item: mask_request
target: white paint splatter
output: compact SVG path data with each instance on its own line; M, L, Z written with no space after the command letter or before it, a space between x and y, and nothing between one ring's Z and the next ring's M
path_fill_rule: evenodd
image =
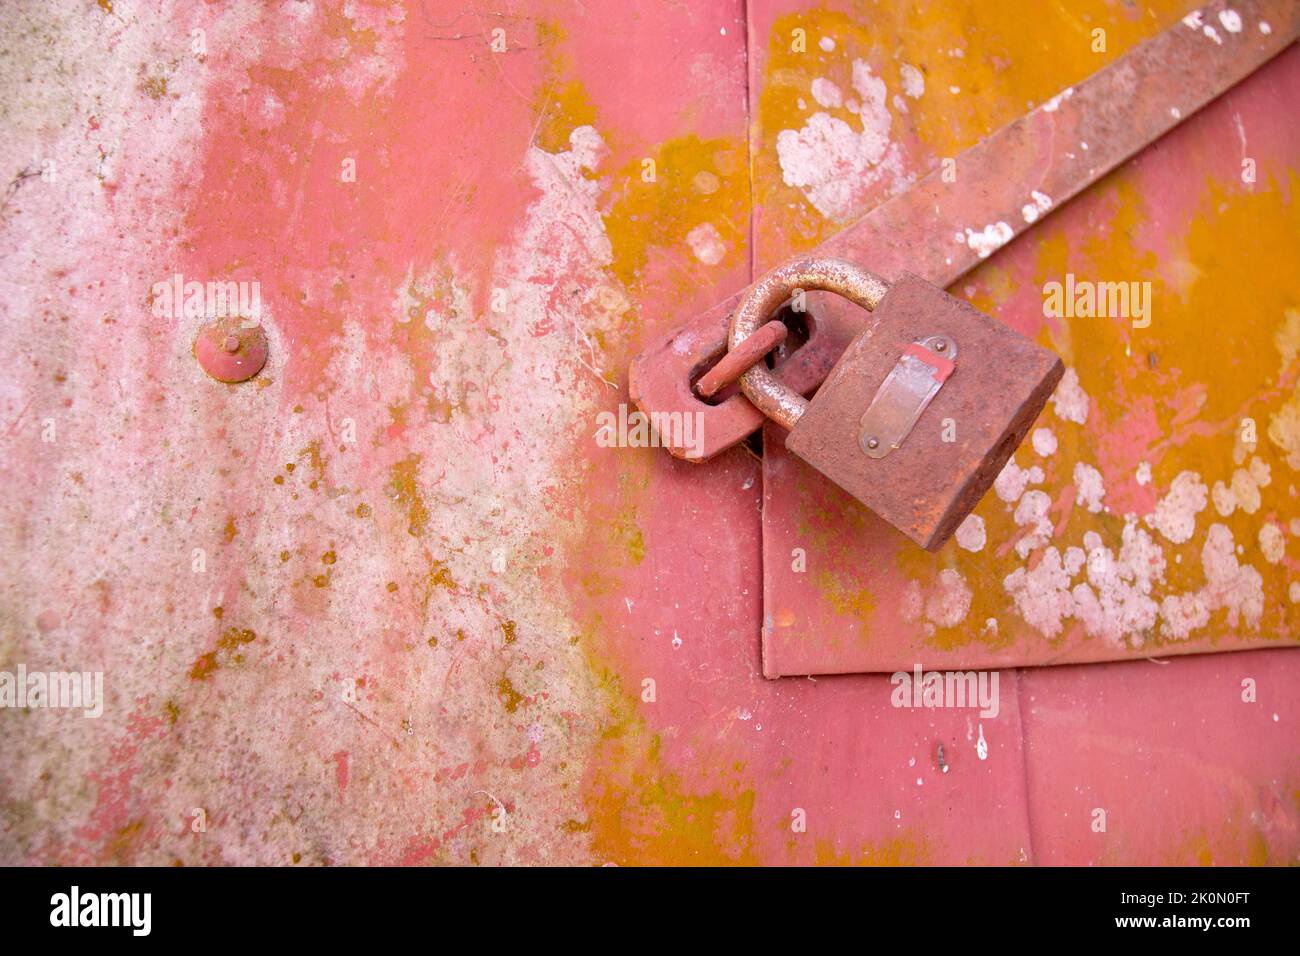
M1288 466L1293 470L1300 470L1300 387L1297 387L1287 402L1270 416L1270 422L1267 432L1267 437L1285 453Z
M1135 475L1135 479L1138 485L1143 486L1150 484L1152 480L1152 473L1151 466L1149 462L1144 461L1139 463Z
M1121 645L1126 637L1134 648L1143 644L1143 635L1155 626L1160 608L1151 595L1155 584L1162 579L1166 564L1163 549L1130 518L1123 529L1119 554L1115 556L1109 548L1097 547L1090 550L1087 563L1087 584L1079 584L1072 590L1078 616L1089 636L1098 637L1114 645Z
M1241 31L1242 27L1242 21L1240 15L1235 11L1231 9L1225 9L1219 13L1218 18L1221 24L1226 31L1230 33L1237 33Z
M925 604L925 612L928 619L938 627L955 627L963 621L970 609L973 595L960 573L953 569L945 568L939 572L935 587Z
M1022 206L1022 215L1027 223L1033 223L1052 206L1052 198L1034 189L1031 193L1031 203Z
M978 758L982 761L987 759L988 755L988 744L984 736L982 728L982 724L980 724L978 730L978 738L976 744L976 750Z
M834 39L830 37L822 37L819 42L819 45L822 50L826 52L830 52L834 51L836 47L836 43Z
M1051 399L1056 415L1064 420L1074 422L1081 425L1086 423L1089 411L1089 397L1080 384L1077 372L1072 366L1066 370Z
M900 615L904 621L910 623L919 620L924 608L923 593L918 581L910 580L904 590L900 605Z
M1103 476L1097 468L1083 462L1076 462L1073 472L1073 478L1076 488L1076 505L1086 507L1090 513L1098 513L1103 510L1105 490Z
M821 77L813 79L811 86L811 94L818 104L826 108L839 108L842 104L843 99L841 90L835 83L828 79Z
M1254 514L1260 507L1262 502L1261 487L1266 487L1271 481L1271 471L1267 463L1255 456L1247 468L1237 468L1233 473L1228 486L1220 481L1216 482L1210 494L1216 510L1222 518L1229 516L1239 507L1245 514Z
M726 247L718 230L710 223L703 223L687 233L686 239L697 259L707 265L715 265L722 261L726 253Z
M1162 603L1163 633L1172 639L1186 639L1192 631L1207 624L1212 613L1220 609L1228 609L1228 625L1236 628L1242 621L1251 628L1257 628L1263 612L1262 576L1252 566L1240 564L1231 532L1224 524L1212 524L1200 556L1207 583L1198 591L1166 597Z
M1218 45L1222 45L1223 41L1213 26L1205 25L1203 28L1204 35L1211 39Z
M1049 546L1034 569L1018 568L1004 578L1003 587L1014 602L1020 615L1027 624L1049 638L1059 635L1063 628L1063 620L1073 615L1074 603L1069 591L1070 577L1063 566L1058 548Z
M1192 631L1203 627L1208 623L1211 612L1205 601L1197 591L1166 596L1161 603L1161 616L1163 620L1161 632L1164 636L1179 639L1186 639Z
M1189 28L1199 30L1203 25L1203 16L1200 10L1194 10L1182 19L1183 24Z
M904 62L900 67L900 71L904 94L913 99L917 99L925 93L925 81L923 73L917 67Z
M1139 646L1158 620L1159 606L1152 596L1155 584L1162 580L1166 564L1162 549L1131 519L1123 529L1119 556L1104 546L1095 531L1085 534L1086 562L1082 549L1068 548L1064 562L1056 546L1048 546L1035 569L1018 568L1004 579L1004 588L1013 599L1022 618L1046 637L1059 636L1067 618L1078 618L1089 637L1099 637L1118 647L1127 638L1132 646ZM1087 580L1071 586L1071 579L1086 567Z
M1271 564L1277 564L1285 555L1286 542L1281 528L1271 522L1267 522L1260 527L1258 534L1258 541L1260 549L1266 561Z
M964 229L964 237L966 245L982 259L986 258L1013 238L1015 232L1007 223L1000 221L986 226L981 230L977 232L969 228Z
M1041 426L1033 431L1031 441L1035 452L1042 457L1050 457L1057 451L1058 445L1057 439L1051 430Z
M1042 109L1047 112L1055 112L1063 102L1071 98L1074 92L1073 87L1068 87L1053 97L1043 104Z
M1146 517L1146 523L1159 532L1168 540L1176 544L1184 543L1191 538L1195 530L1196 515L1206 508L1208 500L1207 487L1195 471L1183 471L1174 480L1167 495L1158 502L1154 512Z
M845 104L857 113L863 129L857 133L844 121L823 112L814 113L800 130L781 130L776 139L776 149L785 184L800 189L811 204L824 216L834 219L850 218L858 210L859 197L886 173L893 174L897 186L906 181L897 147L888 139L893 119L886 104L886 86L883 80L872 75L869 64L856 59L853 64L853 87L861 102Z
M1014 519L1017 525L1029 529L1017 541L1015 547L1017 554L1023 559L1032 551L1045 544L1051 539L1053 524L1048 514L1052 501L1051 497L1045 492L1040 490L1031 490L1024 494L1014 512Z
M1271 25L1265 21L1261 21L1258 25L1259 30L1262 34L1267 35L1271 34Z
M987 538L985 524L983 518L975 514L969 514L958 528L955 534L955 538L959 547L970 552L978 552L985 546Z
M999 498L1008 503L1017 501L1024 493L1027 485L1041 483L1044 479L1044 473L1039 466L1033 466L1029 469L1020 469L1013 456L1006 464L994 483L994 489Z

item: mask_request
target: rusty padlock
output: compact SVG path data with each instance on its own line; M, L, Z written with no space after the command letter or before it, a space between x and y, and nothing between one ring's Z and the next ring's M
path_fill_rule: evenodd
M751 288L731 318L729 348L734 350L800 290L834 292L873 312L870 324L850 343L811 401L792 391L758 362L740 377L742 391L758 409L789 430L785 446L928 551L940 548L988 490L1041 411L1064 371L1060 357L909 272L891 284L844 260L812 257L793 261L773 271Z

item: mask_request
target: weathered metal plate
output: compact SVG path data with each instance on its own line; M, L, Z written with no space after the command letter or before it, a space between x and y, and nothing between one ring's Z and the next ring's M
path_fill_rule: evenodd
M906 669L919 659L929 666L1011 666L1225 650L1297 642L1296 522L1294 408L1297 277L1289 264L1300 259L1293 195L1300 134L1279 121L1300 87L1300 55L1294 47L1130 163L990 259L953 292L1063 356L1070 369L1035 432L953 542L930 557L784 451L774 429L765 442L765 670L769 675ZM1148 297L1146 315L1048 317L1051 281L1070 289L1076 280L1084 286L1121 282ZM781 259L789 249L769 251L767 262ZM1084 151L1082 142L1055 146Z

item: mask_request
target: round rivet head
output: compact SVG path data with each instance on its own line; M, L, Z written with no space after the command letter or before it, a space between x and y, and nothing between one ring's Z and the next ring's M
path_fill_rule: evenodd
M245 329L239 316L214 321L201 329L194 343L193 352L200 365L208 375L220 382L229 383L243 382L257 374L264 367L268 354L268 346L265 334L260 325Z
M866 442L868 448L873 450L879 447L879 440L875 437L868 439L867 444Z

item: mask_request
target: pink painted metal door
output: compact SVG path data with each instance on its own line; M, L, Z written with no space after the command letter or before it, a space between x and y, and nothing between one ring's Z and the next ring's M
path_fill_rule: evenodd
M41 706L0 708L0 859L7 863L240 864L1293 862L1296 856L1296 655L1282 651L1001 673L995 708L898 708L886 676L769 681L762 676L761 466L744 448L701 467L676 461L623 426L628 363L642 346L751 280L751 265L780 255L769 190L779 158L749 124L775 129L758 86L748 109L746 60L771 41L775 10L617 3L215 5L187 0L150 7L117 0L65 15L19 7L10 24L24 79L5 116L4 152L12 178L0 223L1 439L0 668L103 674L100 716ZM1005 14L971 2L915 22L904 3L807 13L808 50L845 53L902 25L936 51L967 50L924 79L930 93L958 85L976 94L925 115L936 156L976 134L1002 110L1054 92L1033 42L1056 35L1022 7ZM155 291L174 281L258 283L268 367L239 386L207 379L190 350L212 302L166 308ZM1134 15L1095 0L1073 14L1104 20L1118 44L1142 34L1174 5L1141 5ZM793 226L810 241L830 225L791 187ZM1013 282L989 272L975 301L989 309ZM914 77L898 73L887 91L920 112ZM1254 197L1292 208L1260 182ZM1250 361L1277 366L1266 342Z

